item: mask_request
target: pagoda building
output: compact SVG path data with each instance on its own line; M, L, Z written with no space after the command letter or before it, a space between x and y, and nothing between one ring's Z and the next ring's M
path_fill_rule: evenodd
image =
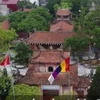
M51 24L50 31L53 32L61 32L65 33L69 32L73 32L73 28L74 28L72 20L72 15L70 11L71 10L65 9L58 9L56 13L56 20Z
M78 74L78 65L77 63L73 64L70 61L70 71L67 73L60 73L54 81L52 85L51 86L48 80L49 77L56 68L62 61L68 57L69 57L69 52L63 51L63 43L65 38L69 38L75 35L76 34L72 31L73 29L73 25L68 23L69 21L71 24L71 15L70 11L64 9L64 11L62 10L58 10L57 13L57 17L54 24L52 26L51 24L50 31L48 32L36 32L30 35L29 38L27 38L26 42L28 43L33 51L33 55L31 59L29 61L29 68L26 75L22 78L20 82L25 84L39 86L43 95L43 100L49 100L55 96L60 95L66 94L70 88L74 91L78 93L81 93L81 97L82 96L86 95L87 89L90 83L89 79L86 77L79 77ZM70 80L70 87L69 84L68 74L69 72Z

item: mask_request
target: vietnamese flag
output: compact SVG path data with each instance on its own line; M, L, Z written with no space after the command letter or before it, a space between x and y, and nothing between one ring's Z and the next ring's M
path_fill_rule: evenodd
M7 55L4 60L0 63L0 66L4 66L5 68L6 65L10 65L10 57L11 56Z

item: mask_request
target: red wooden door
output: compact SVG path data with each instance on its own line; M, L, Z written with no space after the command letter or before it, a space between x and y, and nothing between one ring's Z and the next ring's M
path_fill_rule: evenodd
M57 90L43 90L43 100L50 100L56 96L60 95L59 94L59 91Z

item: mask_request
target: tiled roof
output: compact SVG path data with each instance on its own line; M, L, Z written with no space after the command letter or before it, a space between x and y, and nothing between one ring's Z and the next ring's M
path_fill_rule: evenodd
M38 52L39 51L34 51L34 56L31 61L32 62L37 63L41 62L42 63L50 63L48 62L53 63L59 63L63 61L63 59L68 57L68 52L59 51L55 50L57 51L51 50L44 50L46 51L42 51Z
M48 79L51 74L52 73L47 72L49 73L38 73L40 72L34 73L33 69L34 71L34 68L32 67L30 67L25 77L23 77L20 81L20 83L23 83L31 85L41 85L45 84L46 85L50 84L48 81ZM69 73L70 79L70 84L76 87L80 84L81 86L78 87L85 87L85 88L89 86L90 83L88 82L90 82L89 79L85 78L80 77L82 78L80 79L77 75L77 63L76 65L70 66L70 75ZM60 85L68 85L68 80L69 82L67 73L59 73L59 74L56 79L55 79L53 84Z
M18 0L2 0L2 4L6 5L11 4L17 4Z
M66 23L68 22L63 21L59 21L58 23L51 25L50 30L52 32L57 32L58 30L62 30L62 32L72 32L73 30L73 25Z
M37 44L35 43L44 44L62 44L63 43L65 38L69 38L73 36L75 34L71 32L65 33L62 32L62 33L46 32L37 32L35 33L34 33L31 35L30 36L26 41L26 42L31 43Z
M30 12L32 10L27 8L26 8L22 11L26 12Z
M71 14L70 10L66 9L58 9L56 15L62 16L66 16Z
M17 11L18 10L18 6L15 4L8 4L7 7L12 11Z
M85 88L89 86L90 85L90 81L89 77L79 76L78 78L78 82L76 87L81 87L79 88L84 87L85 87Z
M10 26L10 24L8 20L4 20L1 24L1 28L4 30L9 30Z

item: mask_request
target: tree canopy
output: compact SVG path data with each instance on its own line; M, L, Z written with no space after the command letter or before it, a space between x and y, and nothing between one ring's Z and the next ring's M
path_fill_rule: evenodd
M81 35L76 35L78 36L74 36L71 38L66 39L65 38L64 43L63 47L64 45L64 50L68 50L70 46L71 52L74 58L75 53L77 53L79 55L84 52L85 52L88 47L90 43L90 38L84 35L83 36Z
M55 4L60 5L61 1L62 0L48 0L48 2L46 6L51 14L54 15L55 15L55 11L54 6Z
M9 45L11 42L13 40L18 37L17 36L17 35L14 29L8 30L6 30L6 31L1 28L0 29L0 52L2 52L3 50L3 52L9 49Z
M22 64L27 65L28 63L28 61L32 54L33 53L29 46L30 45L27 45L22 42L20 43L19 43L15 46L15 50L17 54L16 55L14 58L15 62L19 64Z
M7 17L7 16L0 15L0 22L3 22Z
M33 4L29 1L25 0L21 1L18 1L17 6L18 4L18 8L23 10L25 8L32 8L36 7L35 2Z
M70 2L69 4L66 0L62 0L60 4L58 4L60 5L56 4L54 6L55 11L59 9L71 9L71 5L72 6Z
M96 72L93 77L93 79L91 83L89 90L88 88L87 100L95 100L100 99L100 64L97 68Z
M11 28L17 29L15 30L18 32L22 31L29 32L34 32L36 30L41 31L45 31L49 30L50 20L51 20L51 16L48 11L45 7L38 7L34 9L30 12L21 12L21 11L13 13L9 16L9 20L11 23Z
M18 31L19 23L25 19L27 17L28 13L27 12L17 11L19 12L15 12L11 13L8 17L10 17L8 19L10 22L10 27L14 29L18 32L19 30Z
M99 50L100 50L100 33L99 35L100 29L100 10L98 9L96 9L96 10L92 12L86 13L86 11L87 10L83 9L80 14L78 19L74 21L76 22L75 23L74 28L75 32L79 33L83 33L88 35L88 36L92 37L91 40L92 45L94 43L96 48Z
M6 68L4 68L2 72L1 70L0 79L0 100L5 100L6 96L8 95L11 84L10 78L8 77Z
M37 100L41 100L41 96L42 94L39 88L40 87L34 86L29 86L25 84L18 84L14 85L15 96L16 100L25 100L23 99L28 100L32 100L33 98ZM13 100L13 95L12 88L10 88L9 96L8 96L6 100Z

